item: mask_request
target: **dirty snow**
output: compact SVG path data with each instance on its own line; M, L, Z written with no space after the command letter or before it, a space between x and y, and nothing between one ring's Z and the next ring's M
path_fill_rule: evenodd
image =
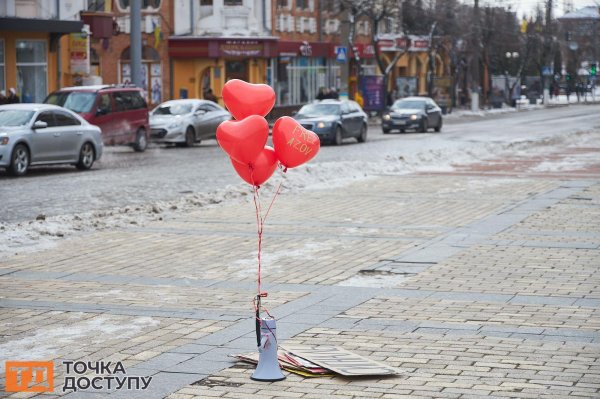
M36 330L35 334L21 338L6 341L0 344L0 352L4 359L18 359L23 361L27 360L54 359L61 354L60 349L67 346L73 351L114 339L127 339L137 335L144 329L157 326L161 323L150 317L140 317L124 320L122 316L108 315L103 315L81 322L77 314L71 314L72 322L61 326L47 326ZM0 374L4 373L5 362L0 362Z
M354 181L367 179L380 175L400 175L422 171L452 171L455 165L463 165L500 156L505 153L529 155L547 153L566 146L579 146L600 147L600 135L596 132L579 132L535 140L527 138L510 142L462 142L442 148L424 148L419 152L402 155L385 155L380 161L364 161L357 159L343 162L314 162L294 169L285 174L279 172L261 188L268 196L282 180L284 193L311 190L329 189L346 185ZM76 214L46 217L27 222L13 223L0 223L0 259L5 259L14 255L51 248L61 238L101 230L110 230L134 226L141 226L148 222L171 217L229 201L252 201L252 191L247 184L241 183L237 185L229 185L216 191L183 195L177 199ZM552 168L568 169L582 166L581 162L595 163L591 156L586 158L567 159L560 165L543 164L538 167L546 171Z

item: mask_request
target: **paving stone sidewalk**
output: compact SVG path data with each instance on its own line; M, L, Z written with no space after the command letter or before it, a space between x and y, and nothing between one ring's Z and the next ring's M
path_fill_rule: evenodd
M482 170L475 165L450 173L374 177L336 189L281 194L267 221L263 245L263 289L270 293L264 303L278 320L278 337L281 342L318 345L336 345L403 370L403 374L387 378L304 378L290 374L284 382L262 383L249 380L253 368L234 361L228 355L256 350L251 300L256 290L256 233L254 209L250 201L227 203L139 227L92 233L62 241L55 248L14 257L0 263L0 387L5 385L4 360L54 360L54 393L0 393L11 398L50 397L173 398L341 398L600 397L600 173L595 169L556 174L528 173L526 169ZM123 362L129 376L153 376L148 390L62 390L66 375L62 361Z

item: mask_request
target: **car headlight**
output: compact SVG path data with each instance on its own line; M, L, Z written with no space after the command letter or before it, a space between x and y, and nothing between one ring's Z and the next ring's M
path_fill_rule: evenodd
M384 120L390 120L391 118L392 117L388 114L384 114L383 117Z
M418 115L414 114L410 116L411 121L412 120L416 120L418 119Z
M174 129L178 128L182 126L182 121L178 121L171 123L168 127L168 129Z
M323 122L318 122L316 126L316 127L321 129L329 126L330 124L331 123Z
M9 141L9 137L7 136L3 136L5 137L0 137L0 145L7 145Z

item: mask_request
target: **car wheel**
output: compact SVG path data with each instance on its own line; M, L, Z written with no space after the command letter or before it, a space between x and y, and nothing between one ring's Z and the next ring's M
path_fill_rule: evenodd
M21 144L17 144L13 150L11 157L11 162L8 171L11 175L16 176L20 176L24 175L27 171L29 166L29 151L25 145Z
M360 143L364 143L367 139L367 126L363 124L361 128L361 130L359 136L357 137L357 141Z
M384 134L388 134L391 130L388 128L382 128L383 135Z
M195 139L195 132L193 128L194 127L189 126L186 130L185 137L185 146L187 147L191 147L194 145Z
M400 129L400 133L405 133L405 129Z
M339 126L336 127L335 135L334 139L333 144L337 146L341 145L343 140L342 133L342 128Z
M420 125L419 132L423 133L427 132L428 128L428 126L427 119L423 118Z
M79 160L75 167L81 170L86 170L91 168L95 160L95 153L92 143L87 142L82 145L79 156Z
M434 132L440 132L442 127L442 120L440 117L440 121L438 125L439 126L436 126L434 130L436 131Z
M139 129L136 134L136 140L134 144L134 150L137 152L144 152L146 149L148 144L147 141L145 131L144 129Z

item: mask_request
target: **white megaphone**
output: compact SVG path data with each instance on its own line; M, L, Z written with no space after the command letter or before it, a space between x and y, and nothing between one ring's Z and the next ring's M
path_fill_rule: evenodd
M254 373L252 375L250 379L260 381L279 381L286 378L283 374L280 368L278 358L278 348L276 336L276 321L272 318L260 318L260 343L258 347L259 355L259 361Z

